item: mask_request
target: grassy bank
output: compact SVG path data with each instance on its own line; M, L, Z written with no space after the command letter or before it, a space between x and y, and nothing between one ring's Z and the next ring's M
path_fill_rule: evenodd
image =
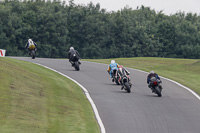
M99 133L100 131L97 123L95 119L94 114L90 105L83 92L79 86L72 82L68 79L56 73L44 68L34 64L27 62L12 59L8 58L0 58L0 123L0 133Z
M163 58L158 58L148 57L150 58L144 57L140 57L136 58L119 58L115 59L117 63L124 65L126 67L138 69L149 72L149 71L153 70L160 75L171 79L176 81L190 88L196 92L200 95L200 60L190 59L183 59ZM101 59L95 60L91 59L93 60L86 60L89 61L97 62L101 63L110 64L110 61L113 59Z

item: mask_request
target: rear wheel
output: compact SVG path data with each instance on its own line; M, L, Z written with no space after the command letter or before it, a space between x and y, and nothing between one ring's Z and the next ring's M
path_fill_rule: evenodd
M161 91L157 85L155 88L156 95L157 94L160 98L162 96Z
M125 83L126 90L129 94L131 91L130 87L128 82Z
M31 51L32 59L35 59L35 50L33 50Z
M75 68L78 72L80 70L78 61L76 61L75 64Z

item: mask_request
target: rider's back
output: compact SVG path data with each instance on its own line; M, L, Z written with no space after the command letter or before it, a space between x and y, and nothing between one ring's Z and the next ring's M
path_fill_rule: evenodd
M110 64L110 66L111 70L118 69L117 64L118 63L114 63Z

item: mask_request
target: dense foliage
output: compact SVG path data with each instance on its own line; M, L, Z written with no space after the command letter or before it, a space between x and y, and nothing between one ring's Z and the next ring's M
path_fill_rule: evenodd
M76 5L73 0L69 0L69 4L57 0L44 2L46 0L32 0L20 2L17 0L5 0L4 2L0 2L0 48L7 50L7 55L12 56L23 56L28 54L24 47L28 39L31 38L38 44L38 49L37 56L42 57L66 57L70 46L72 46L80 52L82 58L103 58L126 57L139 57L143 56L160 57L189 58L200 58L200 17L198 14L178 12L169 16L162 13L162 11L158 12L147 7L142 6L139 8L134 10L128 7L116 12L107 12L106 9L101 9L100 4Z

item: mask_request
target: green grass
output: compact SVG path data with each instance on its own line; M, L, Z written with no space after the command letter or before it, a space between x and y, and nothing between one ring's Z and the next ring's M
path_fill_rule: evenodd
M138 69L149 72L149 71L153 70L160 75L165 77L176 81L190 88L196 92L200 95L200 60L194 59L185 59L165 58L145 57L139 57L135 58L121 58L113 59L118 63L126 67ZM112 59L89 59L85 61L89 61L98 62L100 63L109 64Z
M0 125L0 133L99 133L100 131L97 123L91 106L89 102L83 92L81 88L73 82L66 78L52 71L31 63L12 59L6 57L4 58L0 58Z

